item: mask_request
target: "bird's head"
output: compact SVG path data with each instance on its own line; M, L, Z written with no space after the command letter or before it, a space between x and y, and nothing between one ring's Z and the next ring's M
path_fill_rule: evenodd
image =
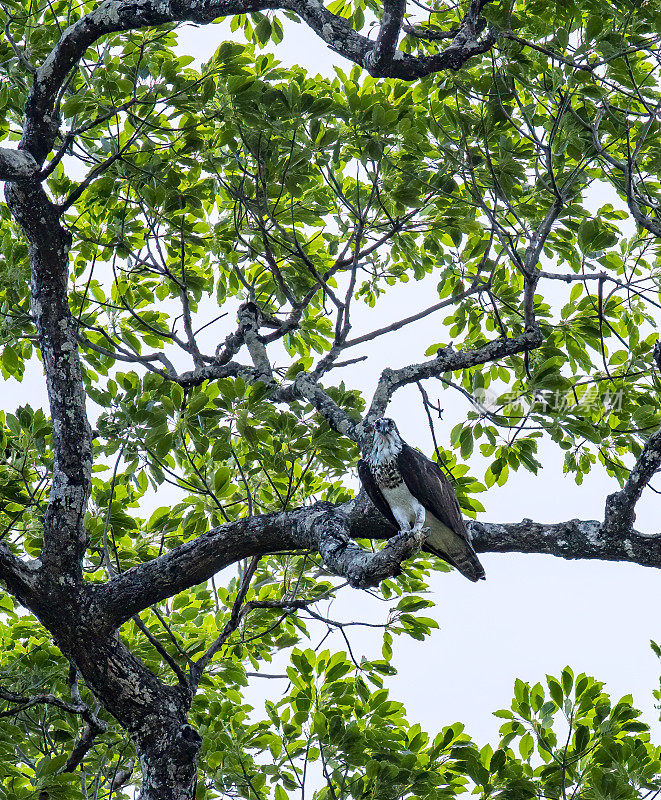
M379 434L386 435L393 434L399 435L395 422L389 418L379 418L375 423L375 429Z
M395 423L391 418L380 418L375 423L375 427L372 451L369 458L374 462L379 462L388 461L396 457L402 449L402 441Z

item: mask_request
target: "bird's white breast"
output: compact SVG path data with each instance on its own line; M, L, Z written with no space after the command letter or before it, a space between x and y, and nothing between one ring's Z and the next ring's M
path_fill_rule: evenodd
M389 488L381 487L382 494L390 506L394 516L399 522L404 520L408 523L408 527L413 526L416 518L416 514L424 514L423 508L417 499L413 496L404 482L393 488Z
M416 516L424 518L424 526L427 530L426 542L441 552L452 552L457 547L457 542L462 540L455 533L430 512L425 510L418 500L413 496L404 482L393 488L380 488L402 530L412 528L416 521Z

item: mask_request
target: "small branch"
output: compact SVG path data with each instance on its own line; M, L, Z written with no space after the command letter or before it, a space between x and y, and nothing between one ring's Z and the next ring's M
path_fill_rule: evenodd
M269 679L283 679L288 680L288 674L277 674L265 673L246 671L246 676L251 677Z
M124 103L99 116L92 121L78 128L68 131L63 138L62 142L55 155L42 169L39 173L38 178L42 181L49 177L69 150L76 137L83 133L88 131L126 110L138 102L136 97Z
M253 556L244 574L231 611L230 618L219 635L214 642L207 650L190 668L190 682L192 687L197 687L204 670L214 656L224 644L232 633L237 629L241 621L248 611L248 606L243 606L251 582L260 560L260 556Z
M432 407L437 413L440 420L442 411L440 407L440 400L436 407L432 404L426 391L421 382L416 382L421 395L423 406L425 410L437 460L439 467L447 474L451 481L454 481L454 477L447 467L446 467L437 442L435 429L431 413Z
M262 322L260 308L255 304L251 302L242 305L239 310L240 334L249 352L255 368L255 379L268 384L275 384L271 366L266 347L259 333L259 329Z
M0 717L8 717L38 705L45 704L52 705L72 714L82 715L89 712L89 708L83 703L70 703L57 696L50 693L46 693L30 696L24 696L0 687L0 699L17 704L12 708L0 713Z
M276 399L285 402L301 397L309 401L337 432L349 438L356 439L355 423L344 410L339 407L313 378L310 374L303 372L298 374L293 384L277 393Z
M102 562L110 578L119 572L119 561L116 570L112 563L109 552L109 540L108 533L110 529L110 525L112 506L119 467L129 436L129 432L127 432L121 444L115 463L111 480L109 495L108 505L105 517L102 544ZM115 549L115 557L117 560L117 552Z
M358 363L362 362L368 359L368 356L365 355L342 361L337 361L332 364L332 369L336 369L349 366Z
M30 74L34 75L37 71L33 64L29 61L20 45L16 42L11 33L10 26L15 17L8 10L4 3L0 3L0 7L7 16L7 22L4 29L5 36L20 63Z
M78 685L76 666L72 664L69 673L69 683L72 697L76 704L87 709L82 715L87 724L75 744L61 772L72 772L76 769L92 746L97 735L108 731L108 725L97 717L82 700Z
M394 59L402 23L406 9L406 0L384 0L381 22L376 42L372 51L364 61L365 67L374 74L381 74Z
M16 704L11 708L5 711L0 712L0 718L12 716L36 706L45 704L54 706L68 713L80 716L87 724L76 743L66 762L60 772L71 772L75 770L91 747L96 736L108 730L108 725L95 714L81 699L74 681L72 685L72 694L77 702L68 702L57 696L49 693L45 693L31 696L26 696L0 688L0 699Z
M184 329L186 334L189 349L192 355L195 368L203 367L203 361L193 329L185 266L186 257L185 250L185 240L182 229L180 233L180 263L182 276L180 286L180 300L182 305Z
M131 363L140 363L151 371L173 380L177 380L177 374L172 364L162 352L143 355L132 353L116 345L118 349L114 351L93 343L85 335L77 334L77 341L82 347L90 349L100 354L119 361ZM159 362L164 366L166 375L161 369L154 368L154 362Z
M134 770L134 763L130 762L126 767L116 772L111 785L111 791L116 792L129 782Z
M135 624L174 672L180 684L187 686L188 680L186 675L176 662L170 655L157 638L153 636L137 614L132 618Z
M435 28L407 25L403 25L402 30L406 33L416 38L428 41L438 41L452 39L458 34L459 29L457 28L447 31Z
M563 207L565 199L561 192L554 201L542 222L535 231L527 248L523 262L524 280L524 317L526 328L530 329L536 327L534 303L534 296L540 274L538 265L541 253L553 226Z
M661 223L644 213L641 208L635 190L633 176L635 163L633 158L622 160L616 158L609 153L607 149L603 147L599 138L599 125L606 111L603 109L594 125L590 125L578 116L579 121L591 134L595 148L601 157L609 164L622 173L624 182L624 188L628 207L636 222L642 227L657 237L661 237Z
M479 292L484 290L483 286L475 283L467 289L456 296L440 301L417 313L397 321L391 324L346 341L342 345L343 350L374 339L385 334L396 331L429 315L437 311L450 305L454 305L466 298Z

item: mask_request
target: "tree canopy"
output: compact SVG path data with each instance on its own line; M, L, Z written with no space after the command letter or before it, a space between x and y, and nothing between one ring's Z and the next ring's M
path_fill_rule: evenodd
M250 0L80 3L2 0L0 170L7 202L0 204L0 365L3 377L21 380L29 360L42 360L50 414L28 403L0 416L0 577L3 581L0 738L5 761L0 797L127 797L139 785L142 799L240 796L254 800L315 791L319 798L446 798L474 788L485 797L638 798L659 789L659 754L629 697L612 704L598 680L566 670L543 687L518 681L497 748L477 746L458 723L428 737L387 692L395 634L424 638L436 624L426 592L430 571L450 569L389 527L348 478L397 390L417 383L438 459L452 479L479 552L523 552L661 566L659 538L634 529L636 503L653 497L649 484L661 463L658 320L661 185L659 13L651 4L590 2L423 4L398 0ZM563 450L565 471L579 483L594 469L619 480L621 489L604 498L604 519L499 523L480 518L480 493L539 468L543 440ZM354 661L349 626L326 617L319 603L358 588L378 592L392 610L384 621L382 659ZM333 80L282 65L262 47L282 41L285 17L304 23L347 62ZM229 17L234 35L202 66L175 50L180 22L210 23ZM245 696L250 676L287 655L287 688L261 720ZM432 287L426 304L383 322L379 301L413 280ZM466 417L444 442L435 429L441 390L465 397ZM411 363L391 369L387 344L427 317L429 338L410 340ZM366 394L344 378L367 351L379 361L380 377ZM347 651L326 651L314 637L320 628L342 630Z

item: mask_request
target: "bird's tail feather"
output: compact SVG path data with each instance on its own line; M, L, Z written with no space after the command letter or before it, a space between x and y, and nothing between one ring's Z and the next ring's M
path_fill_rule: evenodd
M467 578L474 582L485 579L485 572L470 542L452 531L434 517L428 514L426 520L429 532L423 548L444 560L453 566Z
M448 553L438 550L427 543L424 548L456 568L463 575L470 580L474 582L486 579L485 571L476 554L473 552L468 551L464 554L460 554L456 553L451 557Z

